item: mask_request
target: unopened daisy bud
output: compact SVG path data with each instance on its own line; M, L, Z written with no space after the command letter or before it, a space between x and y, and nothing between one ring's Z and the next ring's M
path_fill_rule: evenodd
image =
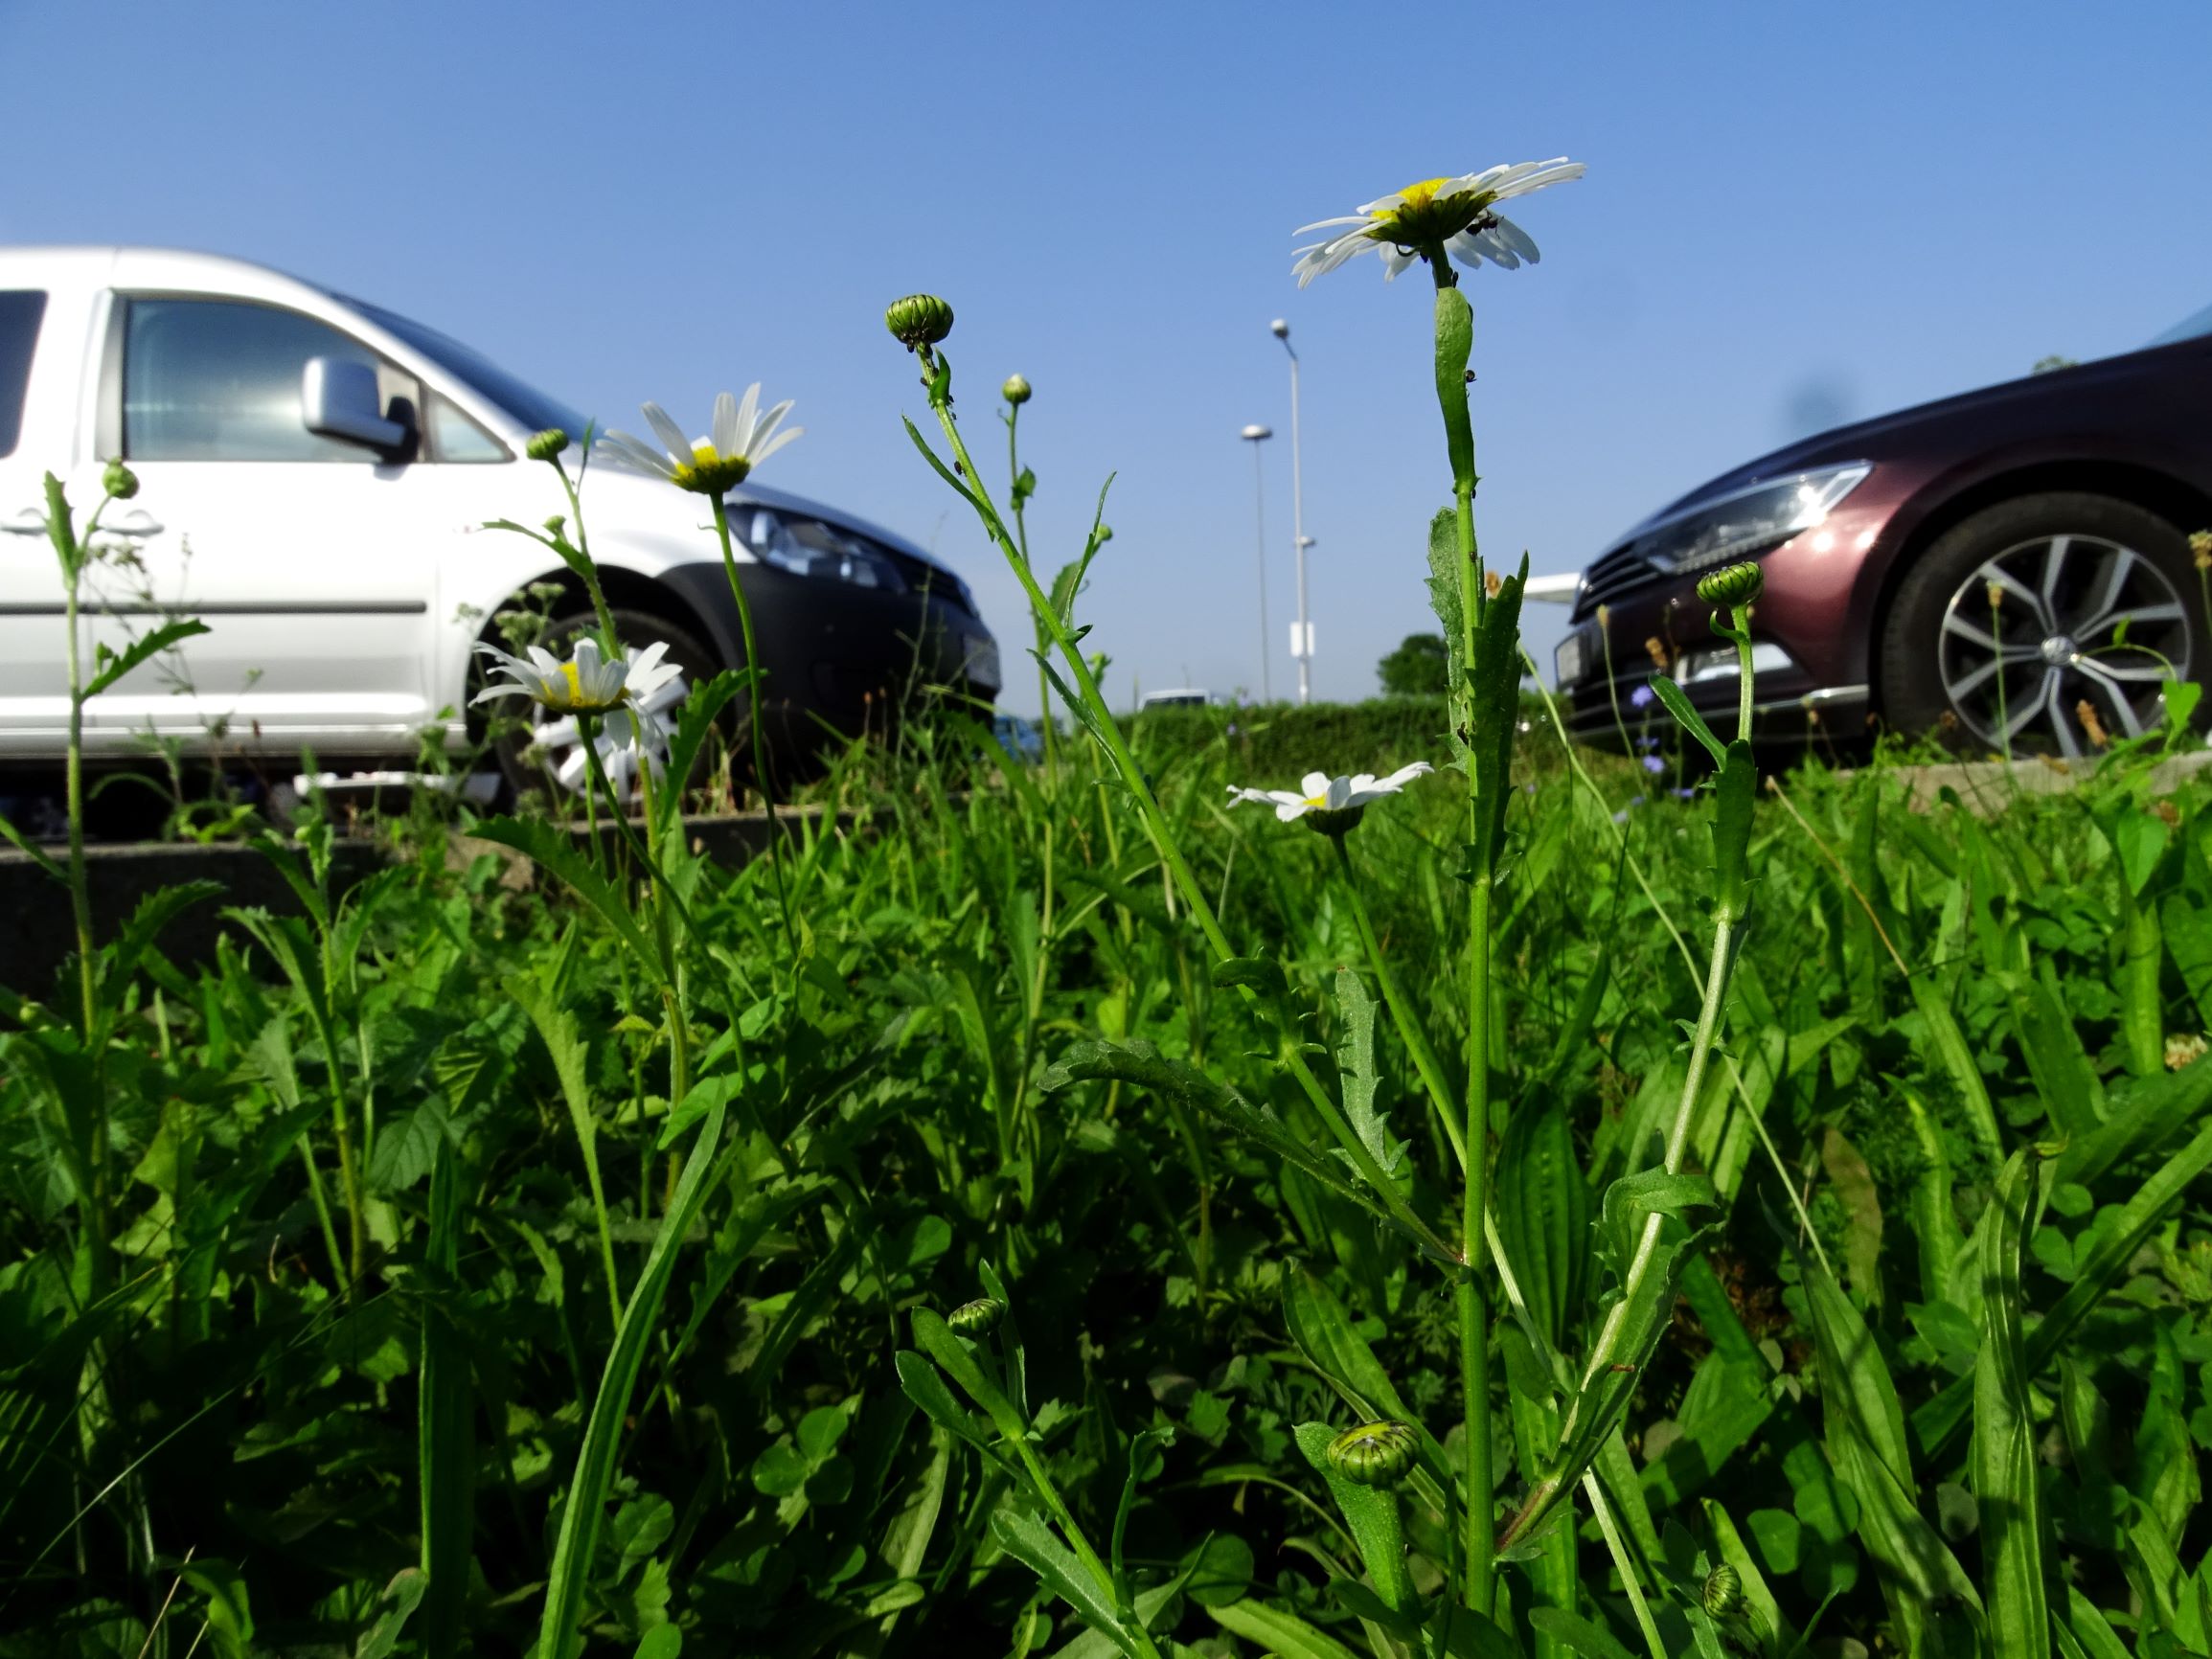
M1486 599L1496 599L1502 590L1502 578L1495 570L1485 572L1483 583Z
M1763 571L1757 563L1747 561L1727 566L1710 573L1699 580L1697 585L1698 596L1703 602L1716 606L1739 607L1750 604L1760 597L1764 583Z
M557 513L548 516L543 522L543 528L549 534L559 537L564 534L566 520L565 515Z
M2202 530L2190 534L2189 544L2195 564L2201 570L2212 570L2212 531Z
M1601 604L1596 609L1595 615L1598 625L1602 632L1609 627L1610 614L1610 605Z
M952 1330L961 1335L972 1338L986 1335L995 1329L1006 1312L1006 1305L1001 1301L989 1297L972 1300L953 1310L946 1318L946 1323Z
M120 500L129 500L137 494L140 487L138 477L119 459L109 462L103 471L103 490L108 497Z
M1993 612L2001 609L2004 591L2003 584L1994 580L1986 583L1986 596L1989 605Z
M543 462L554 460L569 448L571 440L565 431L557 427L542 430L533 435L526 443L526 454L531 460Z
M1002 385L1002 397L1011 405L1018 407L1030 400L1034 393L1031 385L1023 375L1016 374L1008 377Z
M1700 1599L1705 1612L1714 1619L1728 1619L1743 1605L1744 1596L1740 1575L1732 1566L1723 1563L1715 1567L1705 1579Z
M924 346L937 344L948 336L953 325L954 313L949 304L934 295L915 294L895 301L886 310L885 319L889 331L911 352Z
M1326 1454L1331 1466L1340 1477L1365 1488L1394 1487L1413 1466L1418 1449L1418 1439L1411 1427L1402 1422L1388 1420L1365 1423L1344 1431L1331 1442Z

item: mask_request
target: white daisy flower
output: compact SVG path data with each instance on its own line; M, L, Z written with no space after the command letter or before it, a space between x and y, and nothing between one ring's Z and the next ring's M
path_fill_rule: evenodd
M479 644L478 652L493 660L494 670L509 677L479 692L472 702L521 694L550 711L572 716L603 714L650 697L682 677L679 668L663 662L667 645L657 642L642 650L605 659L596 639L586 637L577 640L572 655L565 661L540 647L528 647L527 657L517 657L489 644Z
M589 786L589 767L583 745L582 718L597 716L592 740L608 781L618 796L627 796L642 767L657 781L665 770L670 740L690 690L681 668L664 661L665 642L609 659L604 658L596 639L580 639L567 662L537 647L530 647L525 660L487 645L478 647L509 679L483 690L472 702L512 695L526 695L547 715L532 724L528 748L542 754L544 766L562 788L579 795Z
M738 485L762 462L804 432L802 426L778 430L793 404L788 398L764 411L759 410L761 384L753 383L741 402L724 391L715 399L712 437L687 442L680 427L653 401L643 404L642 413L664 447L663 451L622 432L607 431L601 443L623 460L694 492L718 496Z
M1378 799L1400 792L1408 783L1434 770L1428 761L1416 761L1382 779L1366 773L1335 778L1321 772L1307 774L1298 791L1262 790L1229 785L1232 805L1248 802L1274 807L1278 821L1288 823L1311 814L1334 814L1357 811Z
M1360 254L1375 252L1382 257L1387 281L1421 259L1447 256L1471 270L1486 261L1509 269L1540 260L1536 244L1519 227L1494 211L1497 202L1584 175L1585 166L1561 157L1546 161L1495 166L1481 172L1425 180L1360 207L1355 215L1323 220L1300 228L1298 235L1331 229L1337 234L1298 250L1293 269L1301 287Z

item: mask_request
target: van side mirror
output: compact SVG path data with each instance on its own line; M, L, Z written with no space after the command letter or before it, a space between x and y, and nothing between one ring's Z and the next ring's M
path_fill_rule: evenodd
M309 432L389 453L405 449L415 436L409 425L387 418L381 403L376 369L366 363L318 355L308 360L303 371L302 393L303 422Z

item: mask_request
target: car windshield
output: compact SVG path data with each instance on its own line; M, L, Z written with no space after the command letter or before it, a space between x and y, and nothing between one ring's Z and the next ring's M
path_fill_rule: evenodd
M2148 343L2149 347L2170 345L2185 340L2212 335L2212 305L2194 313Z
M513 417L525 429L535 432L556 427L582 436L588 423L582 415L490 362L470 348L436 330L375 306L341 296L345 303L386 330L408 343L477 393Z

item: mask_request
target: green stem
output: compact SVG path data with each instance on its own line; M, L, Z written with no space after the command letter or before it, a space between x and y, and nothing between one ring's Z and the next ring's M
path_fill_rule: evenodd
M1461 1240L1466 1264L1457 1291L1465 1427L1463 1462L1467 1568L1464 1603L1487 1615L1493 1607L1494 1585L1491 1542L1494 1499L1489 1413L1487 1306L1484 1286L1477 1276L1486 1246L1492 991L1491 903L1495 871L1488 867L1471 871L1469 901L1468 1079ZM1464 741L1473 742L1475 707L1468 676L1475 665L1485 594L1471 508L1477 481L1471 413L1466 393L1472 318L1445 251L1439 246L1425 252L1435 283L1435 382L1452 472L1461 630L1460 679L1453 689L1453 704ZM1467 771L1471 852L1490 844L1483 831L1485 780L1471 763Z
M766 767L763 725L764 670L761 668L750 607L736 564L726 504L719 494L709 497L727 580L737 605L748 676L748 731L755 776L767 818L767 858L787 948L794 962L799 954L796 930L784 880L775 803Z
M1038 650L1038 683L1040 705L1041 769L1048 780L1053 776L1056 739L1050 686L1044 660L1050 643L1041 620L1034 619ZM1021 470L1017 450L1018 404L1010 404L1007 415L1010 494L1018 552L1025 568L1030 557L1026 534L1025 505L1018 489Z
M1584 1484L1603 1536L1615 1564L1637 1623L1653 1659L1671 1659L1642 1591L1631 1556L1594 1470L1585 1473Z

